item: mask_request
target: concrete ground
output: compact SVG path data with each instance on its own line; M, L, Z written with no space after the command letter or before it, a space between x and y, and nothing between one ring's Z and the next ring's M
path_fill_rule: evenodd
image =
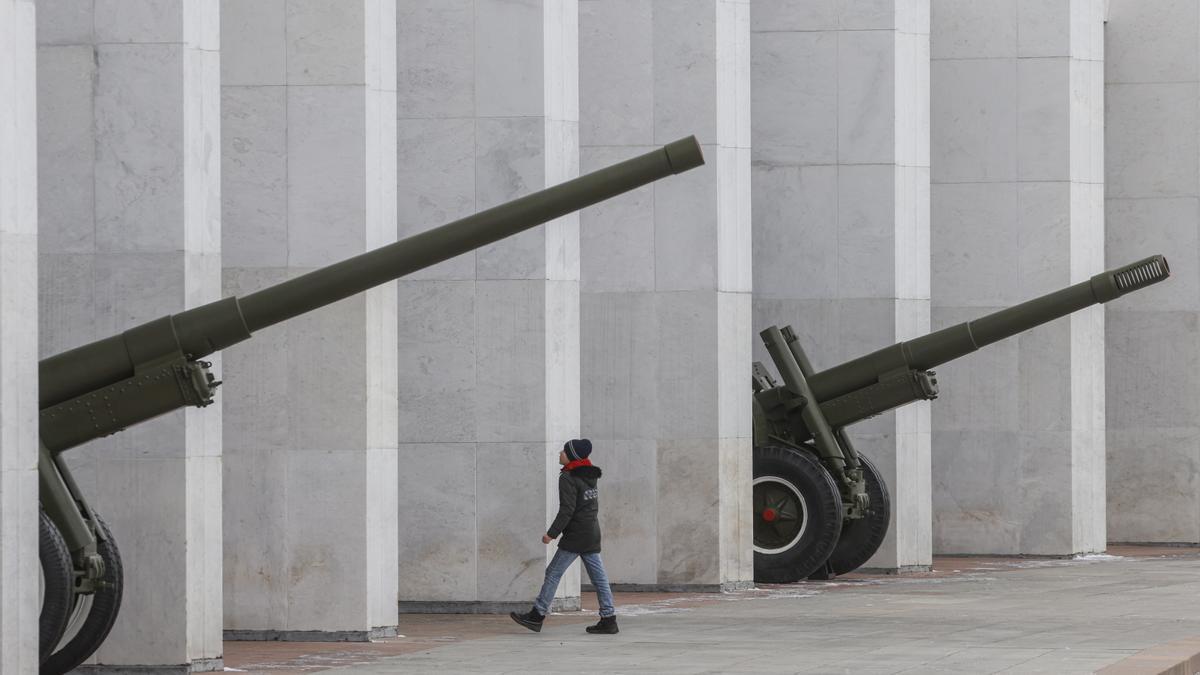
M457 672L970 673L1200 673L1200 548L1117 547L1104 554L1071 560L1012 558L938 558L930 573L899 576L854 575L832 581L766 587L732 594L618 594L621 635L592 637L582 630L595 616L588 612L552 616L541 634L530 633L500 616L416 615L402 617L401 638L366 644L226 642L225 669L259 673L354 672L360 673Z

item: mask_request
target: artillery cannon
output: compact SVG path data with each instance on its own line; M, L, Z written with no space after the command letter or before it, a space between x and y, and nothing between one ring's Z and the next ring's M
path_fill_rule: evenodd
M64 451L180 408L209 406L219 384L203 357L252 337L252 333L668 176L701 166L704 162L697 139L690 136L653 151L239 298L231 297L140 325L127 331L42 360L39 365L40 449L39 461L40 555L44 582L40 620L40 652L42 673L67 673L88 658L107 637L120 607L123 582L120 556L111 533L81 493L61 455Z
M753 503L755 580L766 582L788 582L806 578L827 578L859 568L877 551L887 532L891 513L888 488L874 465L856 450L845 427L912 402L938 398L937 380L931 369L993 343L1095 304L1103 303L1166 279L1170 273L1166 259L1160 255L1096 275L1089 280L1006 309L901 343L816 373L792 328L771 326L759 334L784 383L779 385L760 361L753 364L754 411Z

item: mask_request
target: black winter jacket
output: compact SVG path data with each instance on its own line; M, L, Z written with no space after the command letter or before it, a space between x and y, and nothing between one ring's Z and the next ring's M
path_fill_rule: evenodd
M558 548L575 553L598 553L601 549L601 535L598 519L598 493L597 482L603 473L598 467L582 466L569 471L561 472L559 480L559 513L546 533L553 539L563 534Z

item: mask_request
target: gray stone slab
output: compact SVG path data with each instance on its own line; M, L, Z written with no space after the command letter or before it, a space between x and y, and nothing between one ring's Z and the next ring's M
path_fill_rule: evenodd
M48 308L40 322L44 354L122 331L137 323L216 299L220 292L218 225L219 90L215 47L217 1L161 2L150 0L136 3L46 3L38 130L25 132L40 148L39 169L55 179L47 183L43 224L49 236L41 244L47 270L40 300ZM127 588L120 617L96 658L106 664L130 668L219 663L221 615L221 472L220 407L197 413L179 411L72 452L68 460L92 506L108 520L123 554ZM18 268L5 253L5 270Z
M564 441L579 435L579 382L578 219L565 217L426 269L399 283L400 434L403 460L414 462L412 472L400 475L401 610L444 607L452 611L525 610L540 586L548 552L539 539L557 509L555 456ZM578 172L577 26L573 3L405 0L397 6L398 227L404 237L511 200L572 177ZM560 585L560 595L578 600L578 572L570 569ZM448 535L446 518L466 524Z
M1165 253L1173 266L1170 282L1114 303L1105 316L1108 382L1105 392L1107 409L1108 519L1110 540L1129 541L1192 542L1200 540L1200 510L1195 487L1200 431L1195 378L1182 377L1200 357L1196 350L1197 303L1200 298L1200 273L1196 267L1197 177L1200 168L1195 151L1200 74L1195 56L1200 48L1197 7L1189 3L1112 0L1105 35L1105 246L1109 265L1157 252ZM1158 464L1160 478L1153 490L1146 467Z
M398 471L397 442L396 290L384 286L262 332L253 342L229 353L230 386L223 397L228 421L224 440L229 453L225 497L228 521L224 536L226 593L224 626L238 636L259 639L365 639L396 622ZM224 284L229 294L250 292L396 240L394 205L396 148L394 83L379 80L395 63L394 4L366 0L353 6L298 0L285 3L223 3L222 19L238 36L261 31L263 54L236 46L222 58L227 77L223 87L224 153Z
M398 631L396 626L379 626L369 630L357 631L316 631L298 630L294 631L282 630L224 630L224 637L225 641L281 641L304 642L368 642L380 639L393 638L397 636Z
M38 281L38 239L37 108L35 6L31 0L0 0L0 62L5 63L0 79L0 285L0 306L4 306L6 319L0 326L0 432L6 440L0 444L0 599L6 617L0 630L0 672L35 672L38 667L39 566L38 562L37 403L37 372L39 309L36 289Z
M398 611L402 614L506 614L510 612L524 612L529 610L532 602L532 598L528 600L494 601L400 601ZM565 597L555 597L550 606L551 612L571 612L580 611L581 603L578 594Z
M1189 603L1178 601L1200 588L1190 573L1196 562L1194 553L1176 558L1105 558L999 562L994 570L791 585L727 594L718 601L683 606L654 603L619 606L620 635L599 637L584 634L580 623L561 624L551 615L541 633L534 636L514 626L511 634L469 640L333 672L386 673L409 671L497 672L550 672L569 659L573 672L981 673L1089 673L1118 662L1142 649L1200 634L1200 620Z
M1103 98L1089 40L1102 22L1097 3L1079 3L1066 15L1035 3L959 3L933 2L932 64L933 162L931 257L932 322L936 328L977 317L1061 288L1103 270L1102 192L1096 163L1104 132L1097 119ZM1026 333L938 369L942 398L932 405L935 550L1046 554L1094 551L1104 548L1104 332L1102 310L1091 309ZM1020 484L1019 496L998 486ZM1025 25L1038 27L1022 42Z
M793 1L757 5L752 20L752 173L754 292L751 323L756 331L772 325L793 325L818 370L929 330L929 213L928 3L848 3ZM927 478L929 445L927 408L917 407L880 416L850 429L854 441L867 455L883 459L880 466L891 489L895 522L873 565L885 567L927 564L929 553ZM753 340L753 359L771 364L758 338Z

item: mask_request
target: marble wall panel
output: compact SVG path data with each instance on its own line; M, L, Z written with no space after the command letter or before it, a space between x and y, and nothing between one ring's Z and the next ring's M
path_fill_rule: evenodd
M768 24L773 29L755 34L752 71L752 107L753 112L752 139L755 166L776 164L799 165L811 164L826 165L836 163L838 143L838 116L837 80L838 36L836 31L786 31L779 27L788 23ZM753 14L757 22L762 9L757 5ZM792 6L804 3L776 3Z
M350 3L338 3L327 0L287 0L285 15L287 85L361 85L367 83L367 50L375 46L368 39L370 33L366 28L372 2ZM389 57L393 50L387 49Z
M469 118L452 118L402 118L397 120L398 140L398 191L397 204L399 233L401 237L411 236L427 229L470 215L476 211L476 120ZM472 251L409 275L408 279L474 280L477 253Z
M472 393L476 383L476 334L475 316L476 292L474 283L465 281L427 281L401 284L399 303L401 310L399 341L399 358L406 370L399 382L399 436L409 443L430 442L466 442L476 438L477 403Z
M364 156L366 100L361 87L343 86L288 86L287 91L287 107L288 265L300 268L328 265L365 250L366 228L346 229L331 227L334 223L365 222L366 205L365 200L366 164Z
M239 592L224 614L232 638L289 639L325 632L361 639L396 626L397 542L397 299L395 290L384 286L267 329L229 355L233 384L246 384L226 396L225 446L240 466L271 471L284 490L261 490L253 477L226 471L225 578ZM391 129L396 116L393 77L395 38L388 27L396 21L392 4L366 0L353 6L319 0L288 0L284 3L223 3L222 20L237 36L261 33L266 41L267 59L239 46L225 54L222 115L226 127L224 201L225 291L236 295L291 278L396 240L396 135ZM242 550L256 544L267 549L261 559Z
M755 332L771 325L793 325L818 371L928 330L929 264L929 2L814 3L793 1L757 4L752 18L754 291L751 313ZM877 461L891 489L896 520L887 541L868 566L891 569L929 564L928 475L928 408L920 407L867 420L848 430L858 448ZM758 337L754 337L752 357L774 369Z
M0 171L0 315L23 319L4 321L0 331L0 552L0 668L6 672L34 672L38 666L38 551L37 446L37 371L39 307L37 302L39 193L37 130L36 35L34 2L26 0L0 1L0 59L5 65L0 74ZM79 73L71 55L64 55L61 65L69 72ZM69 154L73 141L57 144L56 150ZM66 93L61 100L74 98L74 93Z
M620 461L604 468L618 498L608 512L626 541L605 548L612 581L644 588L740 586L751 578L746 496L739 485L749 485L749 400L743 384L750 347L751 240L749 3L740 0L690 3L582 1L580 64L584 166L597 166L642 150L633 142L667 142L691 133L700 137L707 165L591 210L581 218L581 330L582 431L601 447L619 447ZM705 449L691 469L708 487L700 489L710 502L698 518L692 503L703 496L686 495L663 478L690 445ZM646 115L631 122L616 115L640 110ZM626 86L629 81L648 82L648 89ZM603 84L620 80L618 90Z
M1103 96L1093 81L1102 58L1092 49L1102 21L1099 2L1063 4L1026 0L994 3L933 2L932 71L932 291L934 328L973 319L1084 279L1102 270L1098 247L1104 232L1097 167L1103 156L1097 111ZM1103 442L1096 430L1103 427L1103 327L1094 313L1037 328L938 369L943 398L933 404L934 549L962 553L978 547L993 552L1077 553L1103 549L1103 510L1097 487L1103 480ZM973 460L987 467L1003 445L1018 459L997 482L1016 483L1025 492L984 489L961 468ZM984 533L990 528L1005 533L990 541Z
M838 168L834 166L799 167L756 163L753 170L754 223L759 224L754 237L754 298L813 298L830 297L837 292L839 280L838 229L834 226L838 221Z
M1072 28L1076 12L1073 7L1080 7L1069 3L1061 3L1050 0L1016 0L1017 56L1022 57L1046 57L1069 56L1073 43Z
M931 170L933 183L1011 181L1016 179L1017 156L1017 110L1011 103L1017 99L1017 73L1014 59L935 59L931 61L931 127L933 134ZM935 38L933 45L941 43Z
M1105 88L1105 119L1122 121L1107 126L1105 134L1106 166L1106 198L1167 198L1195 196L1197 183L1200 179L1200 155L1196 153L1197 142L1189 137L1163 133L1164 129L1181 129L1196 128L1200 113L1193 104L1200 95L1200 86L1197 82L1165 83L1151 81L1140 83L1108 83Z
M1109 2L1109 14L1110 28L1105 35L1106 81L1111 84L1154 82L1195 82L1200 80L1200 66L1195 57L1197 38L1195 27L1200 20L1200 9L1193 3L1177 0L1149 0L1145 2L1130 2L1119 0Z
M660 291L715 290L718 280L718 264L717 239L719 223L717 191L712 188L719 175L720 160L713 161L717 148L706 146L704 150L710 159L706 165L689 171L688 180L668 181L655 186L654 212L655 288Z
M1104 242L1107 265L1117 265L1155 253L1165 253L1173 268L1170 281L1111 303L1105 317L1108 380L1107 389L1108 530L1111 541L1200 542L1200 511L1196 507L1197 410L1189 399L1195 384L1178 376L1197 358L1194 336L1197 322L1199 277L1196 267L1197 196L1196 119L1200 80L1196 56L1200 47L1197 7L1190 3L1157 0L1143 3L1115 0L1109 3L1105 50L1105 215L1109 224Z
M613 437L595 450L597 463L604 470L603 501L600 520L603 536L603 551L606 569L613 583L653 586L658 583L658 524L657 519L658 481L657 440L647 438L624 440ZM588 422L585 418L583 425L588 429Z
M1107 459L1109 479L1107 486L1107 516L1109 539L1115 542L1200 542L1200 526L1196 517L1200 510L1200 452L1200 442L1193 428L1156 428L1109 429Z
M716 555L697 555L698 551L721 551L721 532L712 525L720 520L720 500L712 497L720 492L721 480L717 473L705 469L718 463L720 450L719 439L691 437L678 439L661 438L657 446L657 548L658 566L657 583L664 585L717 585L721 583L721 561Z
M470 443L405 444L401 452L399 527L405 543L400 550L400 596L418 601L444 599L455 601L470 601L478 596L475 548L476 542L477 468L475 444ZM471 523L471 527L444 527L433 529L426 526L431 523Z
M476 584L480 592L475 598L495 602L530 603L541 587L547 556L553 553L553 544L548 547L540 541L539 531L549 524L545 494L531 488L531 477L542 483L545 479L550 449L544 443L481 442L476 444L477 505L475 527L477 557ZM578 595L578 575L573 581L566 577L559 583L562 590L575 589L570 595ZM557 502L557 489L552 498ZM556 482L558 476L549 476Z
M938 38L931 41L931 59L968 59L1011 58L1017 56L1018 26L1018 4L1018 0L969 0L965 2L953 0L931 0L932 33Z
M51 179L39 199L50 207L45 212L43 293L42 352L48 354L126 329L137 323L216 299L220 289L219 247L214 244L219 225L219 190L215 148L219 147L219 95L216 68L217 7L213 1L181 3L144 2L126 5L47 2L39 28L44 69L39 75L39 129L27 137L38 145L40 169ZM220 664L220 557L209 546L221 538L220 412L212 410L174 413L74 451L69 460L86 495L110 523L127 562L126 581L132 588L169 589L127 600L112 633L96 656L101 663L154 667L209 667ZM188 550L206 550L204 555L184 555ZM153 640L137 637L152 631Z
M263 0L236 12L223 12L220 18L221 52L221 81L223 86L282 85L287 83L287 53L286 20L287 0Z
M94 250L96 235L95 227L94 160L96 149L93 121L94 82L96 65L93 49L85 44L51 45L45 44L38 49L38 69L45 74L39 81L37 103L39 120L63 132L42 141L39 151L45 159L39 164L38 179L39 211L45 224L38 232L46 248L64 253L86 253ZM49 20L43 11L42 24Z
M359 527L347 528L347 522L364 521L364 500L349 500L348 495L365 495L365 481L370 470L364 453L355 449L324 448L314 443L316 448L294 447L287 458L283 477L287 491L287 517L282 534L287 543L287 616L284 625L261 627L285 631L293 630L320 631L366 630L363 607L370 591L365 583L349 583L350 579L364 572L366 541ZM329 595L334 588L342 602L329 602Z
M38 45L80 45L88 43L92 37L94 23L93 6L89 3L80 3L73 0L45 0L37 4L36 36ZM17 26L14 21L10 25Z
M580 259L581 277L589 279L589 288L595 292L653 292L656 283L655 250L656 227L654 207L656 186L647 186L591 207L580 214L580 246L589 253ZM649 152L652 146L585 146L581 151L583 172L602 168L634 153Z
M476 208L480 210L497 206L543 187L548 177L546 173L551 151L546 147L545 120L537 117L517 117L513 118L481 118L476 121L475 190ZM476 276L482 279L544 279L547 272L546 257L547 229L538 227L531 229L498 242L481 247L476 252Z
M1139 259L1153 252L1165 252L1171 266L1172 278L1169 284L1160 284L1112 302L1108 307L1112 312L1156 308L1163 311L1200 310L1200 258L1186 254L1200 246L1200 232L1197 228L1181 227L1181 223L1200 222L1200 197L1137 199L1108 198L1105 203L1105 216L1110 225L1105 242L1106 266L1114 266Z
M183 248L183 228L162 227L162 222L182 222L184 207L183 104L184 86L180 75L183 47L177 44L105 44L96 47L97 73L94 106L96 142L95 171L95 221L97 249L104 251L173 251Z
M894 32L883 30L843 30L838 37L838 117L837 122L838 164L887 163L895 162L897 144L895 119L898 114L895 74L897 70L897 40Z
M245 227L231 228L224 236L223 264L231 268L248 268L259 260L273 267L286 267L288 262L288 156L286 127L280 123L287 116L287 89L275 86L223 86L222 91L222 167L225 180L238 189L226 190L222 200L222 220L228 222L245 223Z
M596 293L587 295L581 311L581 335L586 335L585 347L594 341L597 346L584 350L581 372L586 374L581 381L581 397L590 403L581 407L581 426L597 438L626 441L656 438L659 414L659 349L687 342L682 336L665 344L660 341L659 320L656 295L652 293Z
M1017 110L1017 174L1022 181L1068 180L1072 156L1070 145L1072 139L1070 106L1072 90L1070 84L1070 60L1061 58L1024 58L1017 61L1017 94L1019 102Z
M584 0L579 4L580 18L580 54L604 53L608 67L589 69L588 84L580 89L580 108L588 113L580 118L580 141L582 146L649 146L654 144L654 62L653 19L654 5L652 0L617 0L599 3ZM585 153L585 157L600 152L598 148ZM622 45L622 49L611 49L617 43Z
M557 468L552 462L563 442L579 435L579 382L578 218L568 216L429 268L399 283L400 444L405 454L425 458L417 474L400 478L401 608L405 611L493 611L526 608L539 587L547 555L553 553L532 534L547 527L557 508ZM574 0L456 1L407 0L398 3L396 80L398 143L397 210L401 233L408 236L506 202L579 174L578 7ZM459 498L453 512L471 511L470 538L446 542L440 521L404 514L426 493L411 481L444 486ZM559 595L569 606L578 604L578 573L571 571L560 586ZM451 464L434 462L432 448L453 447ZM469 484L450 474L470 470Z
M661 439L696 439L715 438L722 431L715 413L722 394L717 388L719 383L718 360L722 357L715 353L719 345L718 295L699 291L685 293L658 293L655 299L658 334L657 373L658 405L657 436Z

